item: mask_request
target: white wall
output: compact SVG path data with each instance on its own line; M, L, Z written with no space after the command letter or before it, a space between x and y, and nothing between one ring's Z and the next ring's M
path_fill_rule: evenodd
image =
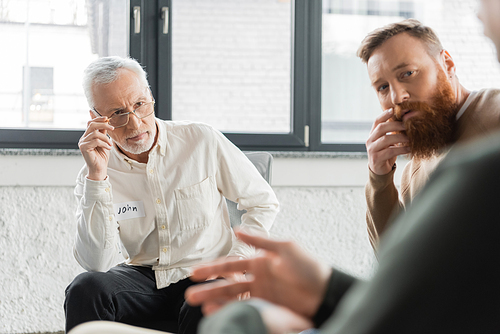
M75 204L72 195L72 187L63 187L1 186L0 191L0 279L0 333L23 333L64 330L64 315L62 305L64 298L64 290L67 285L81 270L73 258L71 248L75 230L75 224L73 220Z
M76 176L84 160L78 155L55 156L31 155L4 155L0 154L0 283L0 333L54 332L63 330L64 324L63 300L65 288L81 270L72 255L72 244L75 232L73 187ZM375 262L365 229L364 215L365 207L363 187L367 176L366 157L337 157L310 154L305 157L288 157L282 154L275 158L272 177L273 187L281 203L281 210L272 229L272 234L277 237L297 240L316 257L364 279L371 275Z

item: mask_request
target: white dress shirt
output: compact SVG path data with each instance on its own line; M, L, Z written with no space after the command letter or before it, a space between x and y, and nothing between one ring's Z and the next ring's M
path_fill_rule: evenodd
M115 148L111 151L108 167L108 177L103 181L93 181L86 178L88 171L85 165L79 173L75 193L78 202L77 215L77 233L74 250L75 259L88 271L106 271L116 264L124 261L132 265L152 266L156 273L157 287L162 288L189 276L192 266L224 256L248 257L254 253L252 248L236 239L230 225L225 198L238 203L238 209L248 210L242 217L241 228L252 233L267 235L278 211L278 202L272 189L242 152L218 131L205 124L188 122L166 121L155 119L158 126L158 143L150 150L148 164L137 162L124 155Z

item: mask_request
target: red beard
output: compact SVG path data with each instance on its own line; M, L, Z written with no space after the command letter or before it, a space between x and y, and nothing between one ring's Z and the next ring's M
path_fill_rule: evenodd
M438 81L436 94L431 98L431 104L423 102L404 102L394 108L396 121L402 121L402 110L417 110L421 112L420 114L410 118L404 122L406 130L405 132L409 139L410 155L416 159L428 159L436 155L444 148L453 142L453 138L458 110L453 89L444 72L440 69L438 75Z

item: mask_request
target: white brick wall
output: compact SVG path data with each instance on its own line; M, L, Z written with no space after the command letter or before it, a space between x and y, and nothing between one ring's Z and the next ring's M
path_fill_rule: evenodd
M0 187L0 283L0 333L28 333L50 331L59 331L64 329L64 313L63 309L64 291L69 282L82 270L72 256L72 245L76 229L74 214L76 206L71 187Z
M173 2L172 8L173 22L173 118L194 120L208 123L223 131L270 132L289 132L290 124L291 7L290 2L273 0L179 0Z

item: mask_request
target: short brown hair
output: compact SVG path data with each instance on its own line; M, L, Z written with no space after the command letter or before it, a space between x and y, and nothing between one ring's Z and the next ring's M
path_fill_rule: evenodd
M423 25L422 23L415 19L407 19L397 23L393 23L377 29L367 35L362 42L357 52L357 56L360 57L363 63L367 63L375 50L392 37L401 33L406 33L422 41L427 47L429 55L436 56L443 50L442 44L434 31L429 27Z

